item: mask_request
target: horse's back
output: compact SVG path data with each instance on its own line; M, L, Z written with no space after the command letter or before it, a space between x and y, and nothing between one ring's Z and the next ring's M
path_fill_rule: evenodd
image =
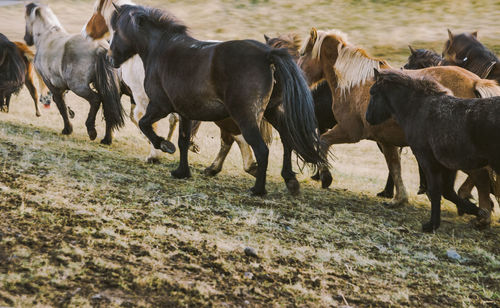
M436 66L414 71L406 71L417 76L423 76L432 77L442 85L452 91L455 96L465 98L472 98L476 97L475 86L476 82L481 79L477 75L458 66Z

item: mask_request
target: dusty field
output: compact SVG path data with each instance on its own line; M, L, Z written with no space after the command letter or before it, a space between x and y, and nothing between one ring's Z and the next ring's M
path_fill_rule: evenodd
M269 195L264 198L251 197L247 192L254 179L242 172L240 154L233 148L221 175L209 179L201 173L218 151L218 131L211 123L204 123L197 139L202 151L191 156L193 179L173 180L168 172L176 166L178 155L166 156L159 165L150 165L142 162L148 152L147 144L130 121L116 136L114 144L109 148L87 140L84 124L89 104L69 93L67 102L77 113L74 123L75 132L69 137L61 136L62 122L56 108L42 109L42 118L35 118L30 96L24 90L12 101L10 114L0 115L0 306L341 306L500 306L500 225L497 205L492 227L484 232L475 230L467 217L458 218L453 205L443 201L443 225L436 234L421 234L420 222L428 217L430 208L427 198L415 195L418 182L415 161L408 149L403 154L404 179L411 196L411 205L398 209L386 209L382 199L372 197L383 186L387 172L383 158L372 141L335 147L332 173L335 178L331 190L321 190L306 171L299 177L303 194L296 198L289 197L280 176L281 146L277 137L272 145L268 184ZM294 31L305 35L311 26L343 29L356 42L397 65L404 63L408 43L440 50L448 27L458 32L478 29L480 38L496 51L500 51L495 39L500 37L497 15L500 5L489 1L460 2L452 1L300 1L278 0L274 1L141 1L171 10L188 24L196 37L214 39L251 38L261 40L263 33L272 34ZM78 32L92 10L92 1L48 1L69 32ZM0 31L14 40L21 40L24 34L23 6L0 7ZM243 251L246 246L255 248L259 257L247 257ZM447 257L447 250L455 250L461 257L458 261ZM166 134L166 123L161 123L161 133ZM98 131L103 136L103 125L99 122Z

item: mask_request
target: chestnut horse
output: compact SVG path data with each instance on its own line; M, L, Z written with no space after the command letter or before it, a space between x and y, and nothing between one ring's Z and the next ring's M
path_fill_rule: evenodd
M235 123L228 120L216 122L220 129L220 138L221 142L220 149L216 157L210 166L205 169L204 173L209 176L214 176L220 172L233 143L236 141L240 149L242 157L244 170L255 177L257 165L254 160L250 147L245 141ZM122 76L123 80L131 89L136 105L131 116L133 122L137 125L144 114L149 103L149 99L144 88L144 82L145 74L142 61L137 54L121 66ZM113 30L110 23L112 14L115 10L113 4L120 5L135 5L131 0L97 0L94 6L94 11L92 16L83 27L82 31L82 35L93 40L98 40L113 36ZM272 128L267 121L263 121L261 126L261 130L264 135L265 142L268 144L272 141ZM176 114L171 114L169 119L170 125L167 140L171 141L172 136L178 121ZM158 160L162 152L152 145L146 161L153 162ZM194 121L199 124L193 126L191 141L192 149L196 149L197 146L193 144L193 139L200 122ZM156 123L153 128L156 129Z
M35 107L35 113L37 117L41 116L38 105L39 98L37 89L34 84L34 73L38 74L38 84L41 92L40 101L45 105L50 104L50 97L48 89L44 83L38 73L38 71L33 69L33 64L34 54L25 43L15 41L13 42L9 41L4 35L0 33L0 60L1 74L7 78L1 78L13 80L6 75L15 75L16 83L23 82L33 99ZM0 110L8 113L11 95L20 89L16 86L9 91L3 91L5 92L2 96L2 101L0 105ZM23 74L25 78L22 78L17 74ZM25 64L17 63L21 61Z
M496 172L500 172L500 97L463 99L452 96L451 92L428 76L406 74L410 71L383 70L379 72L375 69L375 82L370 89L371 98L366 113L366 121L375 126L393 118L399 123L414 154L425 173L428 185L428 196L431 202L431 220L423 225L423 232L432 232L440 226L440 202L442 196L456 204L459 212L475 215L483 219L490 215L486 210L478 208L468 200L459 198L453 188L457 170L471 171L490 165Z
M143 61L146 74L144 84L150 101L145 116L138 122L141 129L155 147L170 153L175 147L172 143L157 135L152 128L152 124L173 112L178 113L181 117L179 140L180 160L179 167L170 174L177 178L190 177L187 148L190 131L190 120L218 121L230 118L235 122L253 151L257 161L257 173L255 185L251 189L252 194L261 195L266 193L265 185L269 150L262 137L259 127L264 117L279 131L283 147L283 165L281 174L291 194L299 193L299 185L291 164L291 151L295 151L298 157L306 162L319 165L328 163L319 148L319 138L312 97L300 70L286 50L272 48L254 40L236 40L224 42L214 42L198 41L189 35L186 27L173 16L162 10L138 6L125 5L117 7L111 22L114 32L110 48L110 59L116 68L138 53Z
M335 127L321 136L321 140L327 149L331 144L348 143L356 143L363 139L368 139L376 141L380 144L396 187L396 193L392 201L393 205L407 203L408 199L401 175L400 157L397 147L408 146L403 132L397 123L393 120L387 121L380 125L371 125L364 119L369 100L369 90L374 81L374 69L387 68L392 68L385 60L371 57L366 51L349 43L345 34L337 30L325 31L318 31L313 28L309 36L305 39L301 49L299 63L310 82L315 82L324 78L328 81L333 94L332 110L338 123ZM434 67L407 72L413 76L418 77L428 76L433 77L459 97L476 97L476 93L480 93L481 97L500 95L500 87L494 82L481 79L472 73L458 67Z

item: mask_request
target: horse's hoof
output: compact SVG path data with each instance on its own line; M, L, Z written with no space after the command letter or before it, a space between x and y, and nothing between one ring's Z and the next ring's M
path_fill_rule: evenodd
M439 225L435 226L434 226L432 222L422 223L422 231L427 233L431 233L439 228Z
M41 114L38 112L36 112L36 117L41 117Z
M108 138L105 138L101 140L100 143L104 145L111 145L112 143L112 139Z
M397 200L394 199L389 202L385 202L384 204L388 207L386 208L399 208L403 207L408 204L408 200L407 199Z
M75 113L68 105L68 114L70 119L73 119L75 117Z
M265 188L261 190L255 188L255 186L251 188L250 187L250 191L251 195L256 196L263 196L267 194L267 192Z
M426 193L427 191L426 187L419 187L419 189L417 193L417 195L421 195Z
M319 172L315 172L317 173L315 175L311 176L311 179L315 181L319 181L320 180L320 176Z
M210 167L208 167L203 171L204 175L212 177L217 175L221 170L217 170Z
M327 188L330 186L333 180L333 179L330 172L328 171L321 171L320 174L320 176L322 184L322 188L326 189Z
M155 164L156 164L160 163L160 159L157 157L147 157L146 159L146 163Z
M393 192L390 192L385 190L380 192L376 195L379 197L386 198L393 198L394 195Z
M299 194L300 192L300 185L296 178L292 178L294 179L288 179L290 180L286 181L285 180L287 188L291 195L295 196Z
M73 129L70 127L66 127L62 130L62 134L65 135L70 135L72 133Z
M0 108L0 111L6 113L10 112L9 111L9 108L6 106L2 106L4 107Z
M200 149L198 145L193 142L191 142L189 149L191 152L195 153L199 153L200 151Z
M178 169L171 171L171 175L175 178L179 179L190 178L191 176L190 170L189 169L185 170L178 168Z
M95 128L92 128L87 130L88 131L88 135L90 140L95 140L97 136L97 132Z
M467 200L463 200L466 202L465 205L462 205L458 206L457 204L457 211L459 216L463 216L465 214L473 215L478 216L478 217L482 215L481 212L485 210L478 207L473 203Z
M164 152L171 154L175 153L176 149L175 145L171 142L167 140L163 140L160 145L160 149Z
M257 172L258 166L256 162L253 162L247 170L245 170L246 172L254 177L258 176L257 175Z

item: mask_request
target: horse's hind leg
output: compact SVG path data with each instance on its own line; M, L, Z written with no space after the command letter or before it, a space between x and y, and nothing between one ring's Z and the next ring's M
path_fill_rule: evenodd
M190 151L195 152L193 153L198 153L200 152L200 148L199 147L195 142L195 138L200 126L201 126L201 121L197 121L195 120L193 121L192 122L191 132L190 141L190 145L189 147Z
M488 227L491 223L491 213L493 210L494 202L490 199L491 185L490 178L488 170L486 168L482 168L476 170L467 172L470 176L478 191L479 202L479 209L477 214L478 220L476 226L479 228L483 228Z
M292 168L291 159L292 148L290 140L290 133L284 124L284 115L282 111L277 107L270 109L266 110L265 117L273 126L279 132L280 136L283 146L283 158L282 169L281 174L289 191L293 195L297 195L300 191L300 185Z
M394 205L399 205L408 203L408 198L406 190L402 180L401 171L401 164L399 152L397 147L391 145L381 144L383 152L385 158L391 175L394 181L396 189L396 194L391 203Z
M180 155L180 160L179 165L177 169L171 172L171 175L176 178L187 178L191 177L191 175L188 163L188 151L190 143L191 133L191 122L188 118L181 117L180 119L179 130L178 143Z
M394 181L389 171L389 173L387 177L386 184L384 190L378 193L377 192L377 196L385 198L393 198L394 194ZM377 142L377 146L382 153L383 153L382 147L380 143Z
M471 192L475 185L474 186L474 182L471 176L468 176L464 182L460 187L458 190L458 196L463 199L472 199L473 197L471 193Z
M169 131L167 136L167 140L170 141L172 141L172 137L178 122L179 122L179 120L177 114L173 113L169 116Z
M26 73L25 80L25 85L34 101L35 108L37 117L40 117L41 115L39 108L38 101L38 94L36 88L33 83L31 71L32 67L31 69L30 67Z
M208 176L214 176L218 174L222 169L223 164L229 152L234 141L233 135L227 131L221 128L220 129L220 135L221 133L220 139L221 143L219 151L216 157L210 166L204 170L204 174Z
M6 112L8 113L10 109L10 100L12 95L10 94L6 96L5 101Z
M240 126L243 136L245 140L252 148L254 152L257 162L257 173L255 185L251 189L252 194L257 195L263 195L267 193L266 189L265 189L269 150L262 137L257 122L249 122L247 119L247 123L243 122ZM237 123L240 121L236 121Z
M95 126L96 116L101 104L101 99L99 95L93 91L88 87L81 87L77 88L73 88L71 89L74 93L88 101L90 105L90 108L87 119L85 123L90 140L94 140L97 136L97 132ZM106 123L106 137L108 133L108 126Z
M257 176L257 164L254 159L253 155L252 150L248 144L244 139L242 135L235 135L233 137L236 142L237 143L241 153L243 162L243 167L245 171L246 172L251 175L255 177Z

